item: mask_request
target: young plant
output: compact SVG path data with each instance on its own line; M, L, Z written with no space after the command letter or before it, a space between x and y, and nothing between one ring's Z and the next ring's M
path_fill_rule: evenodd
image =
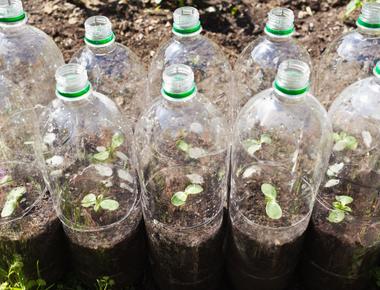
M333 138L335 143L333 149L333 151L335 151L339 152L345 150L356 150L358 143L355 137L352 136L347 134L346 132L342 132L338 133L335 133L333 134Z
M181 151L185 153L192 159L198 159L203 156L205 155L206 151L203 149L198 147L194 147L190 144L187 143L183 140L178 140L176 143L176 147Z
M124 137L123 135L119 133L115 133L112 138L112 140L110 146L106 147L97 147L97 149L98 153L97 153L92 156L93 160L97 161L98 162L104 162L110 159L114 158L118 148L124 143Z
M40 274L38 262L37 263L37 280L27 280L24 274L23 269L24 265L21 257L16 255L12 263L10 264L9 269L5 270L6 269L0 269L0 290L45 290L52 289L53 285L48 287L46 282L42 279Z
M89 194L88 194L82 199L81 203L82 207L89 208L89 207L93 207L95 212L97 212L101 209L109 211L114 211L118 209L119 207L119 202L110 198L104 197L103 193L97 196L95 194L91 193Z
M341 196L336 196L335 199L337 200L332 203L333 209L330 210L328 218L327 218L329 222L334 223L339 223L343 221L345 219L346 215L352 212L352 209L348 206L347 205L353 202L353 198L349 196L345 196L343 195Z
M345 18L347 18L356 10L362 7L365 2L375 2L378 0L351 0L347 6L346 7Z
M263 144L270 144L273 142L268 134L262 134L259 140L253 139L248 139L243 142L243 145L244 147L251 156L255 156L253 155L258 151L262 149Z
M99 290L112 290L112 288L115 284L115 281L109 277L107 275L96 280L97 286L96 284L96 289Z
M8 193L1 213L1 217L4 218L11 216L14 212L18 206L20 200L24 195L27 192L26 187L22 186L23 187L18 187L11 189Z
M340 173L343 169L344 168L344 164L343 162L341 163L336 163L330 166L329 167L326 173L326 174L329 178L324 187L327 188L332 187L340 183L340 180L338 179L337 178Z
M185 205L188 197L190 195L195 195L200 194L204 190L202 186L201 185L196 183L192 183L186 187L184 191L181 191L177 192L172 196L171 201L172 205L173 205L177 207ZM194 175L187 175L189 179L193 181L197 181L197 180L202 183L203 183L203 179L201 176L192 174Z
M266 213L269 218L276 220L281 218L282 216L282 210L276 199L277 197L277 192L276 188L272 185L267 183L265 183L261 185L261 190L265 197L266 205Z

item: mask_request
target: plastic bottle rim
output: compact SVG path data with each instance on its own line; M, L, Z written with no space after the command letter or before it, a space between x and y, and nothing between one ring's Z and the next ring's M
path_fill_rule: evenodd
M380 60L376 65L373 70L373 72L375 76L380 78Z
M275 80L274 84L274 88L281 93L285 94L286 95L296 96L304 94L308 92L310 87L309 83L306 87L299 89L288 89L281 86Z
M91 91L92 87L90 82L87 82L87 84L85 88L79 91L75 92L64 92L57 90L56 89L56 93L57 97L67 100L71 100L72 101L85 98L88 94Z
M359 17L356 23L357 25L358 26L363 27L367 29L380 29L380 23L369 23L363 20L362 17Z
M200 21L198 21L198 22L195 26L187 28L182 28L174 23L173 25L172 32L177 35L185 35L187 36L197 34L201 32L202 30L202 26Z
M84 40L86 44L96 46L102 46L115 42L116 38L116 36L112 31L112 33L109 37L102 39L98 40L94 40L84 37Z
M265 27L265 33L269 35L272 35L278 37L287 37L293 35L295 31L295 27L294 26L288 29L284 30L279 30L270 28L268 24Z
M0 22L8 23L12 23L22 21L26 19L26 17L27 17L25 12L21 12L23 13L17 16L12 17L8 17L0 18Z
M197 90L195 83L194 83L193 87L189 90L184 92L178 93L171 93L167 91L163 88L161 89L161 93L166 99L180 101L187 99L194 96L196 94Z

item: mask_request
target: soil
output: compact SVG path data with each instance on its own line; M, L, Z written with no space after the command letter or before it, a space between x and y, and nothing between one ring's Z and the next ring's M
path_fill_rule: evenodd
M303 266L305 282L311 290L316 290L316 285L318 285L318 289L328 287L332 290L360 290L369 288L371 270L377 265L380 255L380 244L378 238L380 231L380 226L376 218L372 218L370 214L366 217L356 218L355 214L357 213L359 208L364 208L369 205L365 200L355 199L350 206L352 209L352 215L345 216L345 220L338 224L332 224L327 219L335 194L328 193L322 196L323 202L317 203L311 220L306 242L304 268ZM363 192L363 195L370 195L363 188L353 185L348 185L346 181L342 187L351 189L356 193Z
M42 277L49 284L54 283L61 279L65 272L67 263L66 258L66 240L64 236L61 224L56 215L51 198L46 193L39 202L21 219L0 225L0 267L8 270L9 264L13 262L14 255L18 255L22 257L22 261L24 264L24 271L26 278L34 280L38 278L37 265Z

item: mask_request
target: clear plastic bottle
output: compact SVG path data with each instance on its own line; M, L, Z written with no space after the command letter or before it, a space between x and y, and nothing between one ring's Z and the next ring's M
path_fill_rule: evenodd
M283 61L290 59L297 59L307 63L311 67L311 59L307 50L298 44L292 37L295 31L294 24L294 14L292 10L285 8L273 8L268 15L268 20L264 31L265 35L257 39L248 45L243 51L236 62L234 69L234 76L237 88L236 101L237 109L238 113L242 107L255 95L271 87L276 75L278 67Z
M238 290L259 289L286 289L298 260L303 244L303 237L309 222L316 195L323 176L331 149L331 127L326 112L319 102L308 92L310 70L307 64L297 60L287 60L280 65L273 88L263 91L250 100L241 111L234 127L230 208L231 233L228 257L228 271L234 287Z
M24 93L31 101L31 105L46 105L51 101L54 94L54 74L56 69L64 63L62 54L52 39L40 30L27 24L27 16L23 9L22 0L0 0L0 75L4 76L21 87Z
M357 81L371 76L373 67L380 58L380 3L374 3L366 2L363 7L360 15L357 21L357 29L348 33L343 35L331 43L322 56L317 69L314 82L316 94L323 105L328 108L345 88Z
M114 101L126 115L126 117L136 122L146 103L147 99L146 89L147 79L145 68L136 54L122 44L116 42L116 37L112 30L112 24L108 18L104 16L94 16L87 19L85 23L85 46L78 51L71 59L70 63L79 63L87 69L90 81L97 92L104 93Z
M379 196L380 182L380 153L379 149L380 141L380 62L374 70L374 76L358 81L344 90L331 106L329 113L333 128L334 141L333 152L329 161L329 165L312 218L312 224L306 249L308 260L305 275L305 279L310 289L353 290L369 289L370 273L377 264L380 253L380 200Z
M40 276L49 283L54 283L62 277L65 262L62 254L56 251L56 247L64 249L62 229L52 205L52 201L48 196L44 180L45 176L45 168L41 151L42 143L39 137L36 114L28 103L29 98L24 96L18 86L0 75L0 254L0 269L8 269L13 262L16 255L21 257L21 261L24 265L23 270L27 279L35 279L39 276L35 267L38 261Z
M220 282L223 262L223 207L226 198L229 149L227 126L223 116L203 95L198 92L194 82L194 75L190 67L185 65L172 65L165 69L163 77L162 97L156 100L152 106L145 112L136 127L136 135L139 157L144 216L147 230L154 276L160 289L173 290L216 290Z
M68 64L59 68L56 73L57 84L56 89L57 98L47 107L40 121L42 134L45 147L44 155L48 170L51 191L54 195L56 208L70 242L74 269L84 283L92 287L99 277L108 276L115 280L117 287L135 284L141 278L145 261L144 239L142 229L142 215L136 173L134 150L131 130L114 103L107 97L92 90L85 68L78 64Z
M184 64L190 66L194 72L198 90L202 94L206 95L208 100L218 108L230 120L233 116L234 99L233 96L234 88L232 76L232 71L229 62L220 47L209 39L201 34L202 30L201 22L199 20L199 14L198 10L192 7L183 7L177 9L174 13L173 36L170 40L162 44L159 48L151 63L148 75L148 83L149 95L151 99L160 95L162 80L162 76L164 69L173 64Z

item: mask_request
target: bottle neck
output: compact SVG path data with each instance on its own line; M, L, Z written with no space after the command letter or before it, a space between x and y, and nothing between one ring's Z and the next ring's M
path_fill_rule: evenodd
M276 43L282 43L289 42L294 39L293 38L292 35L285 37L278 37L272 36L265 34L266 39L271 42Z
M373 37L375 38L380 37L380 29L373 29L365 28L361 26L357 26L357 31L362 35L369 37Z
M173 28L172 31L175 39L176 39L179 41L191 41L195 39L197 39L201 37L202 28L199 23L199 26L195 28L187 30L185 29L182 30L182 32L178 29Z
M115 42L110 42L110 43L103 45L98 46L96 45L86 44L86 46L93 54L98 55L105 55L110 54L114 52L117 46L117 43Z

